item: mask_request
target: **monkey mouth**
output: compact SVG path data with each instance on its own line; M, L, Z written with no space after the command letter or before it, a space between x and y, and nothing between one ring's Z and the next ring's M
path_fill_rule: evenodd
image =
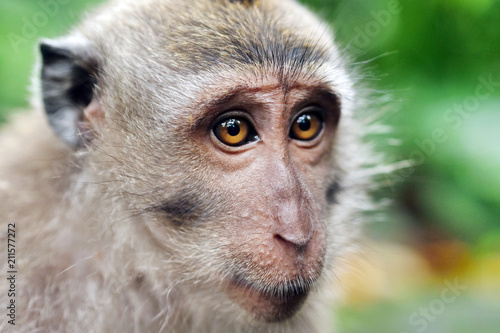
M297 313L306 300L311 288L313 281L306 281L301 278L283 283L278 283L274 285L266 286L251 281L239 275L235 275L230 284L229 295L246 310L252 314L258 321L273 322L279 322L287 320Z

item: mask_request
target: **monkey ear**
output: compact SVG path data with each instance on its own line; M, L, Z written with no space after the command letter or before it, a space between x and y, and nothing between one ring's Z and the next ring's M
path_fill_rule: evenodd
M43 40L39 43L42 57L42 69L41 73L42 85L42 95L45 109L50 125L59 138L74 148L79 147L85 139L80 126L84 120L84 110L94 101L94 87L96 83L96 64L89 55L90 51L89 43L83 38L74 37L58 40ZM96 103L92 103L94 110Z

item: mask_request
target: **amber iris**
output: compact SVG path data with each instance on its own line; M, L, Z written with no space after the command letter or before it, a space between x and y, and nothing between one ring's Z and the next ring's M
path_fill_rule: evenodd
M219 140L223 143L230 146L239 146L244 144L248 142L249 130L250 126L249 126L248 122L243 119L239 118L228 118L219 123L214 129L214 133Z
M292 126L290 136L294 139L304 141L308 141L312 140L318 136L321 131L323 124L323 122L319 115L312 113L305 113L296 118Z

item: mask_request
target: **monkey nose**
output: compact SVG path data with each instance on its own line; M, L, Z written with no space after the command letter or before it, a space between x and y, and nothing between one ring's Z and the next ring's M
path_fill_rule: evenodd
M313 235L314 227L310 217L306 213L299 205L292 202L286 202L278 207L277 215L275 221L275 226L274 230L276 239L290 244L298 248L303 248L308 245Z

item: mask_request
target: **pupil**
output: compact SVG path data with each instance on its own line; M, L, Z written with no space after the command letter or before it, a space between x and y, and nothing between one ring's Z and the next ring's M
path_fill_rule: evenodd
M309 130L311 127L311 123L308 115L304 115L298 119L298 123L300 130L305 132Z
M227 131L230 136L237 136L240 132L240 128L238 124L237 125L236 120L229 120L227 124Z

